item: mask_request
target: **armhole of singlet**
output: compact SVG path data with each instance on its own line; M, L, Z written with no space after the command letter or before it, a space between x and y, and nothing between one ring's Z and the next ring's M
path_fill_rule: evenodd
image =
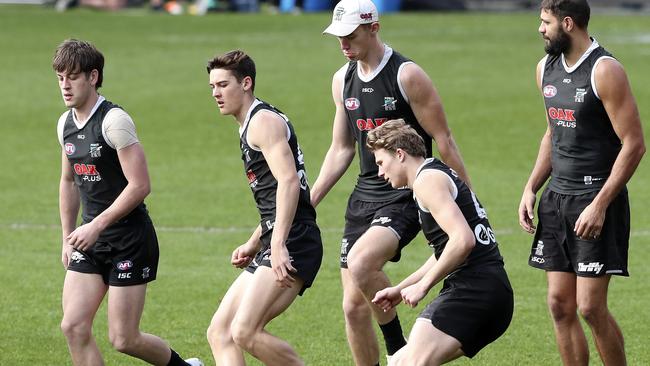
M545 66L548 58L548 53L542 60L541 64L541 68L539 74L539 83L542 87L543 89L543 79L545 70Z
M102 135L104 139L109 146L110 147L115 150L115 146L112 142L108 137L107 133L107 126L105 122L107 117L108 117L112 110L111 108L106 114L102 120L101 125L101 129Z
M342 103L344 103L344 99L345 81L345 77L347 73L349 67L349 63L345 63L335 74L336 75L334 76L339 78L341 82L341 89L340 93Z
M600 97L597 91L597 86L595 80L595 72L596 68L601 61L605 59L609 59L616 60L614 57L608 56L602 56L596 60L593 67L591 71L590 81L591 83L592 89L596 98L600 100Z
M277 113L267 109L264 109L258 112L259 113L268 112L273 114L279 117L284 122L285 130L286 128L286 133L287 141L289 141L291 137L291 133L287 120ZM251 144L249 140L248 139L249 136L247 132L248 128L248 126L247 125L246 134L246 142L252 150L256 151L261 152L260 148ZM250 120L249 122L249 127L250 125Z
M443 171L438 170L442 173L448 178L453 188L452 197L453 195L454 202L457 198L458 194L458 188L451 176ZM419 200L415 194L414 195L416 203L421 210L425 212L430 213L430 211L421 205Z
M397 81L398 87L402 96L407 103L408 104L410 103L407 95L404 89L400 79L403 68L408 64L414 64L414 62L410 61L406 61L399 66L397 74Z
M63 136L64 129L66 121L70 112L70 110L68 110L61 115L57 123L57 134L60 145L62 146L64 145Z

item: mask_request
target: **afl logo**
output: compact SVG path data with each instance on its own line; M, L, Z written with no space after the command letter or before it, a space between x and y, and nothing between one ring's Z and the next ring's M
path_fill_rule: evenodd
M557 93L557 92L556 88L552 85L546 85L545 87L544 85L543 93L546 98L550 98L554 97Z
M65 143L64 147L66 155L73 155L76 150L75 145L71 143Z
M359 100L356 98L349 98L345 100L345 105L346 109L351 110L355 110L359 108L360 104Z
M117 264L117 269L121 271L125 271L131 269L133 266L132 262L129 260L124 260L126 261L122 261Z

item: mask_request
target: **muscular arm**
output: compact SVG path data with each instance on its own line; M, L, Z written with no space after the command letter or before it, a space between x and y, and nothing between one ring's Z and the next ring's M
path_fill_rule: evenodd
M538 155L535 164L524 189L518 211L519 221L520 225L526 232L533 233L536 227L533 222L534 216L534 209L536 198L536 194L546 181L551 173L551 131L547 120L547 129L541 140ZM538 90L542 91L541 80L540 76L542 68L544 64L542 59L538 64L536 70L536 77Z
M275 222L271 239L271 263L279 282L290 287L290 279L289 272L295 271L291 264L285 244L296 212L299 196L300 185L298 175L296 171L294 159L287 138L287 126L285 121L277 115L271 112L262 112L255 115L249 123L248 143L260 149L273 175L278 182L276 196L276 213Z
M59 203L60 217L62 229L62 262L65 268L67 268L70 254L72 248L68 243L67 236L75 229L80 206L80 195L78 190L74 183L72 170L64 151L62 151L62 159L61 174L59 192Z
M414 193L425 208L429 210L435 221L439 224L441 229L447 234L449 239L444 250L438 259L436 264L430 268L419 282L428 290L462 264L475 246L475 237L465 218L452 195L452 183L444 172L437 171L431 171L421 174L413 185Z
M622 148L615 161L610 175L594 202L607 207L633 175L640 161L646 150L644 140L641 122L636 103L623 67L616 60L604 60L599 63L595 72L595 80L601 99L617 135L622 143Z
M340 70L334 76L332 82L332 94L336 109L333 125L332 142L322 164L319 174L311 190L311 203L315 208L346 171L353 159L355 154L355 141L347 126L347 117L342 98L342 83L343 77Z
M462 264L475 246L476 239L464 216L456 203L452 193L452 183L446 174L439 171L429 171L420 175L415 182L413 188L415 194L422 205L429 210L432 216L448 236L448 241L443 252L435 263L428 260L427 264L431 264L429 268L421 269L422 278L417 282L401 290L401 295L404 303L412 307L416 306L421 299L425 297L429 290Z
M459 150L455 142L447 123L441 100L434 86L427 74L417 64L411 63L404 66L400 76L400 81L408 98L410 106L423 129L434 139L441 158L444 162L458 173L468 186L472 186L467 173Z
M596 66L594 79L599 95L612 124L614 130L621 141L622 147L614 163L610 175L602 188L594 200L581 214L576 223L575 231L578 236L587 237L596 237L600 234L606 210L609 205L633 175L640 161L646 150L639 113L625 72L621 64L617 60L605 59Z

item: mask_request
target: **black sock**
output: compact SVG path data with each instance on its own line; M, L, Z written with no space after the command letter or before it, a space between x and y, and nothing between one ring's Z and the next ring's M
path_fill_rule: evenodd
M385 342L388 356L392 355L396 352L401 348L406 345L406 341L404 338L398 316L396 315L394 319L387 323L383 325L379 325L384 337Z
M171 356L169 362L167 366L189 366L189 364L184 361L174 350L170 348L171 354Z

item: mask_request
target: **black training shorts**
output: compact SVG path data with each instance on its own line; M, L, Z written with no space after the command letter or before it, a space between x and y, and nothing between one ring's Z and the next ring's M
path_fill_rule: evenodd
M347 268L347 258L348 254L358 239L372 226L381 226L389 228L399 240L397 254L390 260L395 262L399 261L401 254L401 249L407 245L418 233L420 229L417 207L413 199L407 196L394 200L383 202L370 202L357 199L354 194L349 198L345 218L345 226L341 244L340 265L341 268Z
M455 338L461 343L461 349L467 357L473 357L484 347L498 338L505 332L511 322L514 304L513 292L506 273L502 266L487 266L476 269L463 269L444 280L443 286L438 296L425 309L418 317L418 320L430 320L433 326L446 334Z
M143 284L155 280L157 271L159 256L159 248L156 234L153 224L149 218L140 218L126 219L112 225L102 232L96 243L90 249L83 251L73 250L69 263L68 270L84 273L100 274L104 282L111 286L129 286Z
M323 250L321 236L318 226L314 223L293 223L288 236L285 242L291 260L291 264L297 271L294 275L300 278L304 282L299 294L302 295L307 288L311 287L321 265L323 254ZM261 234L262 248L256 255L254 259L246 269L249 272L254 273L258 266L262 266L271 267L271 239L273 230L269 230Z
M600 235L596 238L580 238L574 233L575 222L588 204L592 203L598 191L579 195L565 195L546 189L541 196L538 211L539 220L528 263L533 267L550 271L571 272L584 277L596 277L606 275L616 275L629 276L627 266L630 229L630 212L627 192L625 188L611 203L607 209L605 218Z

